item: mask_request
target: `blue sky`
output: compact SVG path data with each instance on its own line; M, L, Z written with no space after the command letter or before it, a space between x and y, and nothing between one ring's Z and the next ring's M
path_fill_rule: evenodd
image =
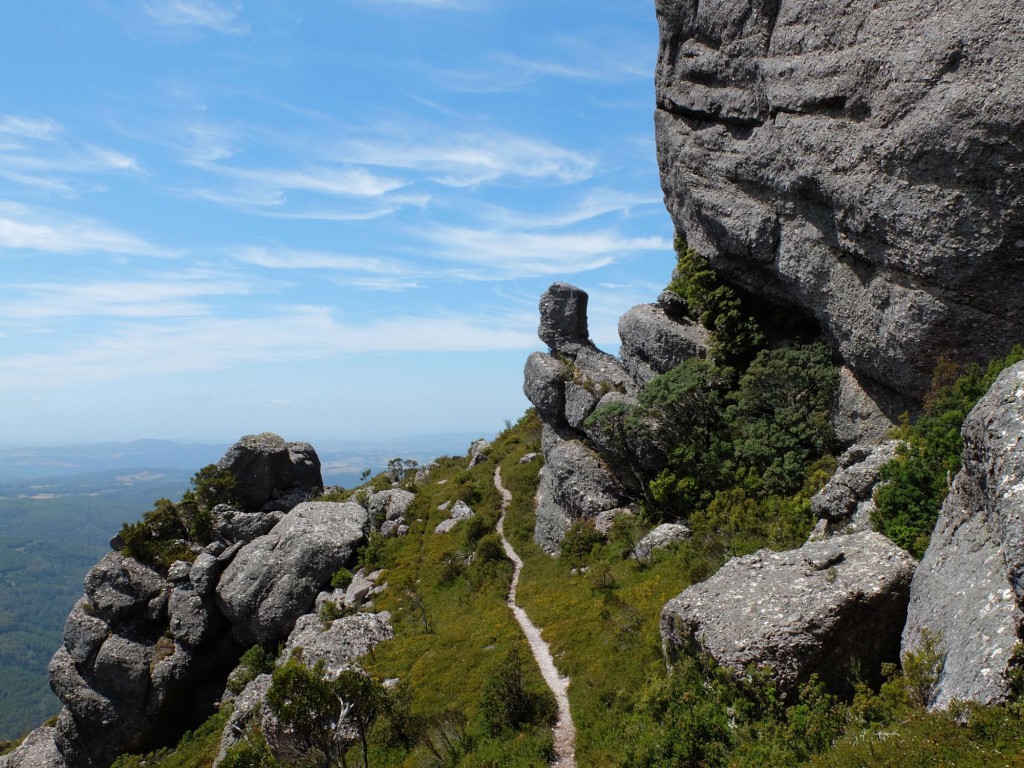
M653 70L658 34L650 0L83 0L6 0L0 38L6 66L0 77L0 269L6 294L0 306L0 395L5 406L0 443L32 443L141 438L226 440L268 429L292 439L342 439L439 432L494 431L523 413L522 365L537 341L537 299L550 282L564 279L590 291L592 337L605 349L617 351L616 320L632 304L653 300L671 272L671 225L661 200L653 137Z

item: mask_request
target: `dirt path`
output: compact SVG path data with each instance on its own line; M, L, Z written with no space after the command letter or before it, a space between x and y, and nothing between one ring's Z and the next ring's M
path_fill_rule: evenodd
M511 500L511 493L502 485L500 467L494 473L494 485L502 495L501 516L496 526L505 552L515 567L507 602L528 641L530 648L545 681L554 694L558 709L558 717L554 730L554 746L556 757L554 768L575 768L575 728L572 720L567 692L570 679L561 675L555 665L549 646L543 639L540 631L532 622L524 610L516 604L517 589L523 563L504 534L503 526L508 505Z

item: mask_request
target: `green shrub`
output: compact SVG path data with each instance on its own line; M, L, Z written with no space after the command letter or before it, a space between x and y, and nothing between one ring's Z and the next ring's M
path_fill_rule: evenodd
M571 567L579 567L586 563L595 547L603 541L602 535L597 531L592 522L584 520L577 520L572 523L566 532L561 543L561 556Z
M256 644L249 648L242 656L236 668L229 677L226 686L229 691L237 695L254 679L261 674L268 674L273 671L277 654L260 644Z
M351 583L354 576L348 568L340 567L333 575L330 582L331 587L335 589L346 590Z
M969 365L954 380L951 365L947 360L938 364L931 389L926 398L924 412L912 426L904 419L901 435L906 442L893 461L883 467L881 476L885 483L876 493L876 508L872 520L880 531L919 559L926 549L952 479L960 471L963 446L961 430L968 413L992 385L1002 370L1024 358L1024 348L1018 345L1005 357L992 362L985 370L976 365Z

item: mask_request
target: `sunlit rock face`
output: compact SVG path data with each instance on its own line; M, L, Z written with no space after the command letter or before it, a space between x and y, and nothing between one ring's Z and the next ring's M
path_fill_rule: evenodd
M1024 5L1017 0L703 0L656 0L661 39L656 77L658 154L667 206L680 233L734 284L779 303L799 306L812 314L858 377L914 400L927 388L935 362L942 355L959 360L988 360L1020 340L1024 274Z

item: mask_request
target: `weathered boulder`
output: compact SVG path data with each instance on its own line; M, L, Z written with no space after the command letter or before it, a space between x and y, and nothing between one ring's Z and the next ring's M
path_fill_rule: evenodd
M564 420L566 382L569 376L569 370L564 363L545 353L535 351L527 359L524 370L524 393L537 410L542 420L548 423L561 424Z
M220 468L229 470L236 478L235 495L246 511L258 511L277 497L295 490L309 494L319 491L323 486L319 459L314 448L306 442L287 442L277 435L270 433L244 436L229 449L219 463ZM295 496L294 500L297 504L302 496Z
M283 518L284 513L278 510L270 511L247 512L223 504L215 507L213 511L213 524L215 533L220 537L229 542L248 542L269 532Z
M488 440L482 438L473 442L470 446L468 452L469 457L468 468L472 468L486 461L491 444Z
M706 356L708 345L708 332L702 326L686 318L671 317L657 304L643 304L631 308L619 319L618 330L621 341L620 355L623 363L637 385L644 386L655 376L666 372L688 358Z
M396 521L404 518L408 508L415 498L415 493L398 489L388 489L372 494L366 504L372 526L379 528L386 521Z
M656 137L665 201L678 231L732 283L781 305L796 305L815 317L846 362L863 377L918 399L926 389L940 354L956 360L990 360L1017 340L1024 301L1024 59L1024 6L1017 0L889 0L885 2L742 0L656 0L660 39L656 78Z
M91 604L83 597L77 601L66 619L64 626L64 646L71 659L77 664L83 665L89 663L96 652L109 636L111 631L109 625L105 622L91 614L92 608Z
M562 538L571 523L576 520L593 520L602 512L624 506L625 496L623 489L610 470L597 454L580 441L554 438L555 443L545 450L546 461L538 491L538 501L534 540L549 553L557 553Z
M847 450L840 458L838 468L830 480L811 500L811 512L820 519L811 535L810 540L820 540L836 535L843 535L871 530L870 516L874 509L873 493L880 481L882 467L895 457L899 441L888 441L875 445L859 444Z
M91 613L107 622L124 620L144 613L152 599L161 593L165 581L156 571L132 558L112 551L88 572L84 581L85 596L91 607Z
M368 532L369 520L367 511L357 503L305 502L292 509L271 532L245 545L224 571L216 590L216 603L232 625L232 634L242 643L283 639L290 632L295 620L309 609L318 593L336 571L347 563Z
M474 511L462 500L458 500L451 506L450 517L437 525L434 532L438 534L447 533L454 529L457 524L461 521L471 518L475 515Z
M897 660L915 560L880 534L868 532L807 544L795 551L777 552L766 550L728 561L710 580L690 587L664 606L661 617L661 637L669 661L682 651L705 650L721 665L741 674L749 664L770 668L781 692L789 695L814 672L835 691L851 692L854 664L869 682L880 681L880 664Z
M558 282L551 285L540 298L540 325L538 331L539 338L554 351L561 351L566 345L589 344L589 336L587 312L588 296L586 292L572 285Z
M47 726L43 726L31 732L13 752L0 757L0 768L68 768L56 745L54 738L54 728Z
M916 651L927 631L937 639L946 659L931 704L943 709L955 700L997 703L1005 700L1009 692L1008 673L1015 645L1022 640L1024 588L1024 362L1005 370L968 416L963 428L963 467L954 480L926 552L913 580L908 618L903 637L903 652Z
M900 414L905 408L904 401L891 393L885 393L884 389L876 385L872 386L873 394L866 391L857 378L856 373L846 366L840 366L839 371L839 386L836 401L832 411L831 422L838 442L844 446L852 446L859 443L872 443L880 441L894 425L894 420L885 414Z
M656 527L645 535L636 545L633 553L637 560L649 563L655 550L664 549L687 539L692 535L689 527L683 524L673 523L664 523Z

